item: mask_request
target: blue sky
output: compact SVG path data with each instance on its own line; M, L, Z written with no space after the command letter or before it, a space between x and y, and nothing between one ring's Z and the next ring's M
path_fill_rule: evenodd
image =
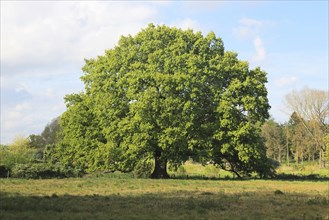
M1 1L1 132L0 143L9 144L15 136L22 135L39 134L48 122L66 110L63 100L64 95L83 90L83 85L79 78L82 74L81 68L84 63L84 58L93 58L104 54L105 50L113 47L121 35L135 34L150 23L174 26L184 29L190 28L206 35L210 30L223 39L226 50L238 52L240 59L249 61L251 68L259 66L268 73L268 95L271 106L270 112L275 121L284 122L290 117L283 103L285 95L294 90L299 90L306 87L328 91L328 1L170 1L149 1L145 2L101 1Z

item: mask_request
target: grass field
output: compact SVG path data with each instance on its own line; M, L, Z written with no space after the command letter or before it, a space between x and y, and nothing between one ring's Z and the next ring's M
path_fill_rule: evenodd
M8 179L0 179L1 194L0 201L0 219L131 219L271 219L329 219L329 184L328 180L302 181L268 180L225 180L171 179L167 180L135 179L128 175L114 173L81 178L38 180ZM184 174L194 171L198 174L202 171L204 175L217 174L213 168L199 167L190 164L185 167ZM198 169L211 169L206 172L206 170L196 171Z

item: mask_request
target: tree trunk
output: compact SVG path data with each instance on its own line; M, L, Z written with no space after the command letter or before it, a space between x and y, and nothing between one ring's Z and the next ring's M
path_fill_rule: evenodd
M320 168L325 168L326 167L325 154L324 150L321 148L319 154L319 162Z
M296 150L295 157L296 163L299 164L299 154L298 150Z
M165 179L169 178L169 176L167 172L167 159L165 159L161 158L161 151L157 151L159 152L156 152L154 157L155 161L155 165L152 175L151 173L151 178L158 179Z
M286 157L287 155L286 159L288 166L290 166L289 161L290 163L289 158L289 146L288 142L289 143L287 138L287 147L286 145L287 148Z

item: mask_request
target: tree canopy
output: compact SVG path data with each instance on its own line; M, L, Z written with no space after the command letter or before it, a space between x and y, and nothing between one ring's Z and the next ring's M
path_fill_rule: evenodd
M327 151L325 140L326 135L328 130L329 108L329 99L328 91L326 91L315 89L310 89L306 87L299 91L293 91L285 96L285 101L286 105L290 110L294 112L292 118L296 127L298 127L299 131L295 133L305 137L303 138L297 137L297 142L304 142L299 144L295 142L295 145L303 146L303 145L307 144L305 140L307 138L309 139L310 145L315 145L315 148L320 150L319 153L319 162L321 167L325 167L326 163L325 158L326 158L325 154Z
M153 178L167 178L167 164L177 167L190 158L204 163L209 162L240 175L256 172L262 177L271 175L273 171L266 156L266 150L260 134L261 125L269 116L268 112L269 108L265 84L267 80L266 73L259 68L250 70L247 62L238 60L236 53L224 50L223 41L212 32L204 36L199 32L151 24L134 36L121 37L117 45L112 49L106 50L105 55L93 59L85 60L84 74L81 78L85 85L85 91L77 94L66 95L65 100L67 109L61 117L61 140L54 150L53 155L56 160L67 165L93 170L100 169L130 171L139 164L154 160Z
M44 129L40 135L33 134L29 135L29 143L30 147L35 148L45 148L47 144L48 145L55 145L58 140L58 135L60 127L59 126L60 117L55 117L51 122L46 125Z

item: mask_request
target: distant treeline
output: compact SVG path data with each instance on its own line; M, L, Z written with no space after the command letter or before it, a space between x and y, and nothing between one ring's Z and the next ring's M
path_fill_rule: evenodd
M262 135L265 139L265 143L267 151L267 156L280 162L284 161L288 163L293 160L297 163L303 163L305 160L310 161L318 160L320 167L325 167L329 159L328 149L329 141L328 127L329 105L328 92L314 89L309 89L307 87L298 92L294 91L288 94L285 98L285 104L292 112L289 121L281 124L276 122L272 119L268 120L262 127Z

